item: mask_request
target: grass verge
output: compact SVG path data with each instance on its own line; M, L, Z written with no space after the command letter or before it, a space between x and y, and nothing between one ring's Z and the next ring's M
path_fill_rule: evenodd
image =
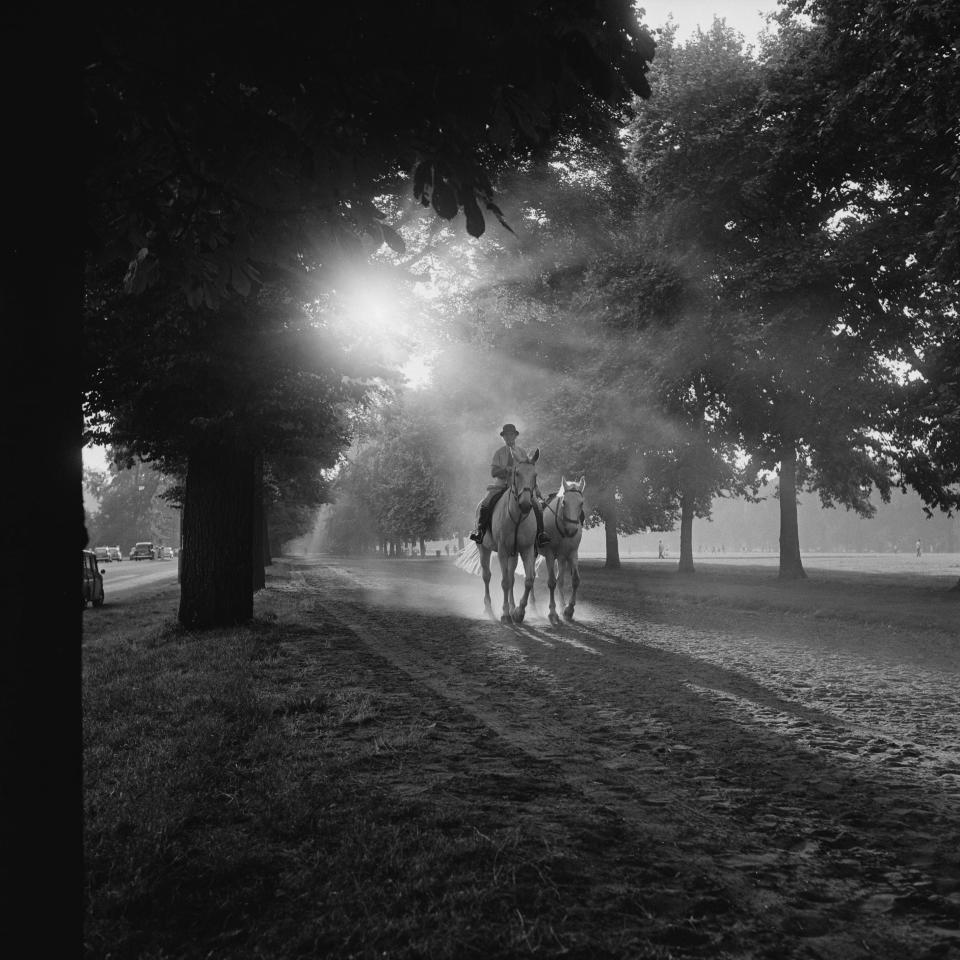
M644 888L643 877L619 876L614 857L604 879L621 892L614 895L594 877L597 847L622 841L609 813L584 808L580 798L565 796L548 767L533 770L528 757L507 755L464 717L395 677L334 623L302 627L283 593L267 591L259 619L246 628L194 636L179 629L159 599L138 615L133 609L85 640L83 690L85 755L85 955L92 958L329 957L667 957L635 905L626 911L624 890ZM553 816L523 806L550 792ZM643 872L633 858L622 870ZM480 773L485 756L496 773Z

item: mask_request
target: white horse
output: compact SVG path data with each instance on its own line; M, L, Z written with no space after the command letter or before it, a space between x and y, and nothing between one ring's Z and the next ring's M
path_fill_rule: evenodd
M568 567L571 575L572 594L569 602L563 608L564 619L572 620L580 578L578 563L578 551L582 536L584 518L584 496L585 478L581 477L578 482L569 482L562 478L558 494L544 505L544 529L551 541L541 548L547 568L550 599L548 619L555 625L559 625L560 620L556 612L555 588L559 586L561 603L564 603L564 574Z
M536 466L540 452L538 447L530 458L522 461L510 456L510 478L507 489L494 506L490 525L479 547L482 576L484 584L484 608L488 615L493 617L489 586L491 577L490 558L492 551L497 551L501 572L501 584L503 591L503 605L500 619L502 623L522 622L535 579L535 546L537 523L533 507L537 483ZM525 577L523 597L518 605L514 601L514 583L518 559L522 559Z

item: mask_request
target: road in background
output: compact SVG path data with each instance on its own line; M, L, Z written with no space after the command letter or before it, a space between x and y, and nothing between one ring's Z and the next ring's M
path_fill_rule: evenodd
M106 601L109 602L112 596L138 587L176 579L178 563L176 559L163 560L125 561L98 564L103 573Z

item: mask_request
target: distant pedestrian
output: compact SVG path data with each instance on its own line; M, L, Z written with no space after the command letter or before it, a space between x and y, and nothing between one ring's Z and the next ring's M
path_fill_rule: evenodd
M916 544L916 557L922 557L921 541L920 539L917 539Z
M658 544L658 559L666 559L664 551L663 541L659 539Z

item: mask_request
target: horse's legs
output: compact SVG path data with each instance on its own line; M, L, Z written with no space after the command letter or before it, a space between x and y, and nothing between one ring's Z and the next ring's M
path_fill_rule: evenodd
M504 552L497 552L501 570L501 584L503 592L503 605L500 619L502 623L510 623L514 605L513 592L513 584L517 560L516 556L511 557Z
M544 553L548 574L548 585L550 597L549 606L548 618L551 623L555 625L559 625L560 621L556 611L555 591L557 582L556 567L558 562L552 551Z
M491 570L490 565L491 551L481 545L479 549L481 568L481 573L484 585L484 610L486 615L493 619L494 617L489 589L489 585L491 577Z
M522 622L524 618L527 603L532 591L535 578L535 553L532 545L523 552L523 564L525 576L524 585L524 593L519 604L512 612L512 617L515 622Z
M577 593L580 582L580 577L578 563L578 556L574 553L569 559L571 571L572 593L569 604L566 605L563 612L564 616L567 620L572 620L576 601Z

